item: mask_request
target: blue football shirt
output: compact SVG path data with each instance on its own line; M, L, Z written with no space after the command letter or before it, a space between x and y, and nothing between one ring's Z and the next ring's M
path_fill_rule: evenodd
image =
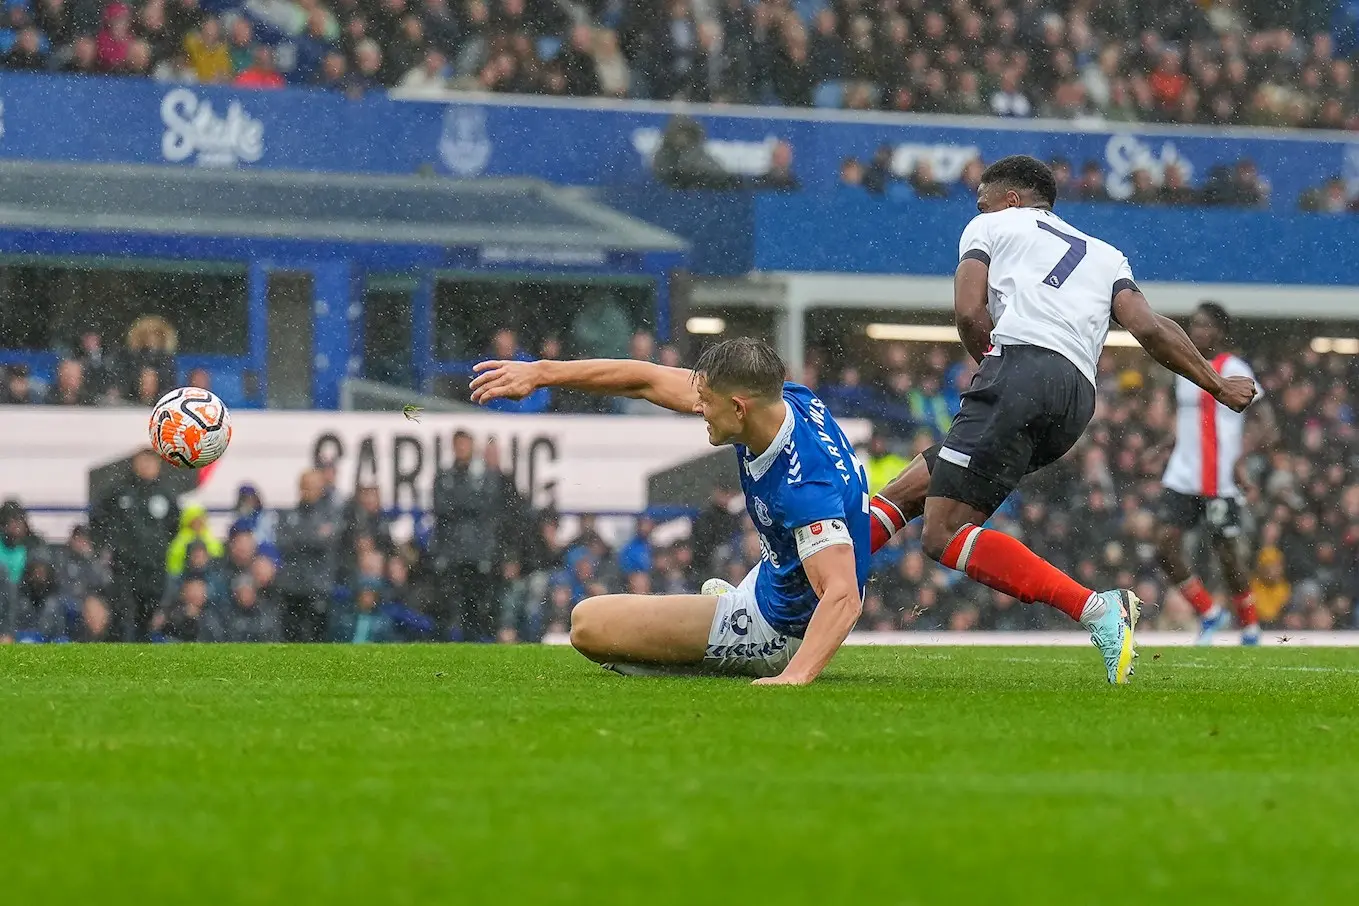
M759 534L763 550L755 591L757 605L765 619L779 631L801 638L819 601L801 565L795 531L822 521L843 521L853 542L858 583L861 593L868 579L870 558L869 497L866 472L855 456L851 444L822 401L804 386L786 382L782 393L786 408L785 420L773 444L758 456L742 445L736 445L747 509Z

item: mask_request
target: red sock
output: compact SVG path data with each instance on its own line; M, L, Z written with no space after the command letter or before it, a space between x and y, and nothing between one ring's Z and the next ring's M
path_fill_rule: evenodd
M960 529L948 546L940 562L944 565L964 572L972 579L1017 598L1025 603L1044 602L1079 621L1084 607L1094 593L1031 551L1020 541L1001 532L982 528L969 524Z
M1206 589L1201 580L1196 576L1192 576L1178 587L1180 592L1189 602L1196 612L1201 616L1212 610L1214 603L1212 596Z
M1236 614L1238 624L1243 628L1253 626L1259 623L1253 593L1248 591L1232 596L1232 601Z
M897 506L881 495L875 495L870 502L870 553L875 553L889 542L906 524L905 516Z

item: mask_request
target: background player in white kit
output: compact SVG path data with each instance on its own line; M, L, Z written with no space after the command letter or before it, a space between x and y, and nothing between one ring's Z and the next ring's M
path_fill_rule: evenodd
M1081 585L1007 534L981 527L1026 474L1056 461L1074 445L1094 413L1096 364L1113 318L1132 334L1155 359L1237 412L1243 410L1257 393L1253 379L1218 374L1175 322L1155 314L1136 285L1127 259L1118 249L1067 224L1052 212L1057 187L1049 167L1027 155L1003 158L985 171L978 192L978 214L964 231L954 284L956 325L967 350L981 365L943 444L916 461L871 502L875 549L924 509L924 551L940 563L1027 603L1044 601L1083 624L1102 653L1110 683L1125 683L1132 670L1133 632L1139 601L1129 590L1095 592Z
M1164 488L1159 514L1158 545L1162 567L1168 578L1176 584L1200 617L1200 643L1209 644L1214 633L1225 625L1229 616L1185 563L1183 533L1200 525L1216 552L1242 634L1242 644L1259 644L1260 630L1244 561L1241 495L1235 473L1243 451L1246 416L1224 406L1185 378L1177 376L1175 382L1177 409L1176 442L1163 477ZM1197 349L1219 375L1255 379L1250 366L1239 357L1224 350L1231 324L1227 311L1215 303L1204 302L1191 318L1188 334ZM1259 408L1263 430L1274 432L1272 415L1266 406Z

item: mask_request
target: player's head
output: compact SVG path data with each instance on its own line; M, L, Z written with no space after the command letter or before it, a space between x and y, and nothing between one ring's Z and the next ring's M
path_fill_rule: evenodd
M703 417L707 424L710 442L716 446L744 439L750 420L775 405L781 405L785 366L777 352L765 342L749 338L737 338L716 343L703 352L692 370L699 399L694 411Z
M1013 207L1031 207L1052 208L1056 200L1057 186L1053 172L1045 163L1027 155L1012 155L995 162L984 170L978 190L978 210L982 213L991 213Z
M1200 304L1191 317L1189 331L1190 339L1201 354L1217 351L1225 343L1230 331L1230 317L1223 306L1216 302L1206 301Z

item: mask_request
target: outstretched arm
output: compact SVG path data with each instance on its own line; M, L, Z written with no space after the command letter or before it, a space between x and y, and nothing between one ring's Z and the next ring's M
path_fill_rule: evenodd
M823 670L844 642L862 612L862 601L857 583L854 547L850 544L835 544L824 548L804 560L802 565L809 581L819 600L808 626L802 644L779 676L755 681L759 685L804 685L813 681Z
M1113 298L1113 318L1134 336L1142 347L1159 363L1196 384L1224 405L1238 412L1243 411L1250 403L1258 391L1255 382L1248 377L1221 377L1198 351L1182 328L1174 321L1152 311L1144 295L1139 290L1124 288Z
M505 361L483 361L473 368L478 374L471 384L472 402L483 404L495 399L521 399L542 388L570 389L604 395L643 399L676 412L692 414L698 401L690 370L625 359L596 359L575 361L542 360L533 362Z

